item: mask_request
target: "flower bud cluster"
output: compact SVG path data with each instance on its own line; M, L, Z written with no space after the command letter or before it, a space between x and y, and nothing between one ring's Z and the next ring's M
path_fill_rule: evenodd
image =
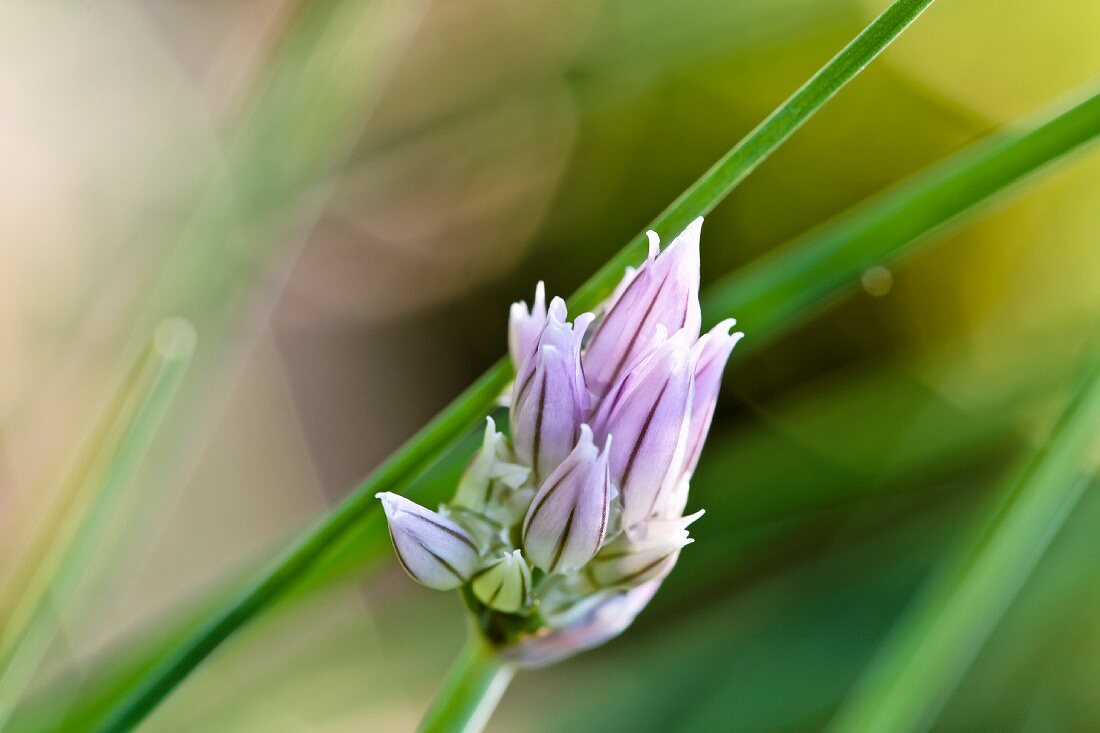
M687 529L703 512L684 517L689 485L711 423L724 367L741 334L730 319L700 336L699 279L700 217L661 252L657 235L651 231L649 258L636 270L629 270L599 317L584 313L570 321L562 298L547 299L541 282L531 307L517 302L510 312L509 350L516 369L509 416L510 441L489 418L481 448L473 458L450 503L434 512L391 493L380 494L397 557L411 577L433 589L463 588L468 602L498 628L485 630L515 661L543 664L599 644L621 632L646 605L691 539Z

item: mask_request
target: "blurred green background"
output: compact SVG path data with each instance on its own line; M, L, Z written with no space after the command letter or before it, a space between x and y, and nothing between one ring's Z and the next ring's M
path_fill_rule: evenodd
M57 489L101 408L161 317L180 314L196 325L199 349L175 402L72 603L53 611L60 625L12 729L79 728L81 701L97 694L326 509L504 352L507 306L544 279L553 293L569 293L866 24L884 4L867 0L447 0L278 0L53 2L10 0L0 6L0 429L0 572L9 579L33 552L65 490ZM1100 155L1085 153L934 240L907 261L868 272L852 294L729 368L719 413L688 507L708 509L673 575L631 631L607 646L545 671L519 675L490 731L809 731L822 729L932 568L1050 425L1085 349L1100 334ZM942 0L709 216L702 234L704 285L989 133L1100 79L1100 5L1093 0ZM376 532L335 581L288 601L227 645L144 724L147 731L412 730L462 639L459 599L419 588L397 569ZM1100 725L1100 498L1091 486L936 722L935 730L1093 731ZM428 480L441 498L473 445L468 441Z

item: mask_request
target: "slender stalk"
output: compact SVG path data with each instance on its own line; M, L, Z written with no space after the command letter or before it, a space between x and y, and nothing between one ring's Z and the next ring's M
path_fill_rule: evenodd
M1100 464L1097 438L1100 427L1100 361L1096 361L1078 386L1047 440L1008 485L997 506L975 526L926 587L890 635L829 729L837 733L902 733L927 729L1015 598Z
M15 593L18 600L3 614L0 635L0 728L4 727L44 655L56 628L59 614L67 606L85 578L90 558L114 521L125 492L140 464L177 388L193 352L195 333L189 324L176 318L163 322L100 419L82 455L55 496L55 511L38 529L41 549L32 549L26 558L24 579L13 581L4 591Z
M481 418L511 379L513 368L506 358L501 360L361 483L339 506L301 539L292 549L168 655L166 659L140 680L134 690L108 713L98 730L104 733L130 730L164 699L190 672L231 635L289 590L327 551L375 507L374 493L397 489L427 467ZM694 218L710 211L761 162L853 78L930 5L933 0L897 0L892 5L654 220L649 227L666 236L677 232ZM647 241L643 230L571 297L571 305L581 309L593 307L614 288L625 266L642 260Z
M443 685L418 728L419 733L478 733L483 730L515 673L515 667L502 661L492 648L482 639L476 630L471 629L463 646L448 673Z

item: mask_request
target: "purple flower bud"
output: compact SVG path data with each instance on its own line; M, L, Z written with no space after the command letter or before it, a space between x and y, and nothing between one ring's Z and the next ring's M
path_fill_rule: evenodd
M532 587L531 571L518 548L503 556L475 576L471 584L471 588L475 596L487 606L506 613L517 613L527 605L529 593Z
M398 558L405 569L413 579L433 589L448 590L462 585L481 565L478 549L472 537L458 524L401 496L388 492L376 494L382 502L388 520L390 536Z
M682 330L662 343L655 351L626 375L605 398L593 418L593 429L598 441L614 435L616 449L610 460L612 477L622 498L624 528L657 514L674 483L671 478L678 476L686 446L688 418L692 404L694 366L691 342L695 340L690 332Z
M606 442L603 452L598 451L593 443L591 431L587 425L582 425L580 438L575 448L545 481L531 504L523 524L523 548L531 562L549 573L577 568L588 562L598 551L605 537L612 494L609 472L610 439Z
M516 302L511 307L509 317L509 352L517 374L521 372L527 360L534 351L541 333L546 323L547 311L545 303L545 284L540 281L537 285L532 305L529 311L525 302Z
M550 305L547 320L534 351L517 378L511 413L511 422L515 451L521 462L531 468L533 480L536 486L567 457L577 443L580 425L589 410L589 397L580 363L580 350L585 331L593 318L591 314L581 314L572 325L567 321L564 301L556 297Z
M640 526L636 533L624 532L607 544L585 568L585 574L597 588L632 587L651 581L664 578L674 566L682 548L693 541L685 528L701 516L702 511L691 516L670 520L652 520Z
M653 348L656 330L660 325L669 333L685 330L697 339L700 327L699 282L699 240L702 218L695 219L658 257L658 239L656 233L648 232L650 243L649 257L636 273L628 273L613 299L605 316L597 328L584 354L584 366L590 389L598 396L606 394L631 368L642 360Z
M502 656L510 661L528 667L541 667L572 656L582 651L599 646L622 633L648 604L660 586L660 581L652 581L625 592L616 593L607 597L599 603L580 620L563 628L553 629L546 633L533 634L512 645L501 649Z
M690 418L686 457L683 470L689 476L696 467L713 418L720 388L723 370L734 347L744 334L740 332L730 333L736 321L728 318L716 326L696 343L696 365L694 381L694 399Z

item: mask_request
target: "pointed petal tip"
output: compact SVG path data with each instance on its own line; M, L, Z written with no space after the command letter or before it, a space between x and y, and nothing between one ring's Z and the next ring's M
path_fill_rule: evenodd
M576 317L573 322L573 327L578 336L582 336L595 319L595 314L588 312L584 312Z
M685 529L689 526L693 524L705 514L705 509L701 509L692 514L682 517L680 526Z
M711 334L724 336L728 337L733 328L737 322L735 318L726 318L715 325L708 333Z
M547 309L548 316L558 322L563 323L567 320L567 306L563 298L559 296L554 296L550 303L548 310Z
M682 251L687 255L691 255L694 260L698 258L701 235L701 229L703 221L703 217L698 217L690 222L665 250L665 252Z
M680 353L686 354L690 352L694 349L696 342L702 340L691 329L683 328L678 330L670 335L666 333L658 335L657 343L668 349Z
M648 242L648 250L647 259L651 260L656 258L660 251L660 238L657 232L653 230L648 230L645 232Z
M595 445L593 431L587 424L582 424L579 429L580 435L573 450L570 454L570 458L580 461L590 462L596 460L599 456L599 451Z

